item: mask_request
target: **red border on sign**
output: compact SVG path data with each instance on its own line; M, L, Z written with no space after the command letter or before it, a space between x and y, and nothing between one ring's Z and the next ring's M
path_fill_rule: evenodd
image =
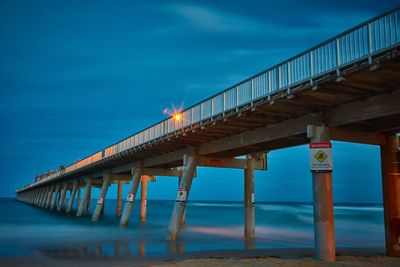
M332 144L329 142L313 142L315 143L310 143L310 148L332 148Z

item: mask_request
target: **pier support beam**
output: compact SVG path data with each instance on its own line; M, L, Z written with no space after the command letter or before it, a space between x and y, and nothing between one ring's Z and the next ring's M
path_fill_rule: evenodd
M50 206L52 197L54 190L54 186L52 185L51 184L50 188L47 198L46 203L44 208L48 209Z
M57 211L61 211L62 208L64 204L66 196L67 190L68 183L67 185L66 181L63 185L63 186L60 197L60 202L59 200Z
M58 184L57 184L55 189L52 201L50 206L50 210L53 210L55 208L57 200L57 196L60 189L60 185Z
M181 228L185 228L186 226L186 210L185 210L182 216L181 227ZM179 176L178 183L178 188L179 190L181 180L181 176Z
M333 201L332 180L332 171L312 171L313 196L314 204L314 238L316 254L316 258L326 261L335 261L336 257L335 246L334 223ZM307 133L312 142L330 142L330 137L329 128L324 126L315 126L308 126Z
M95 209L91 220L94 222L98 221L99 218L102 212L103 206L104 208L104 203L108 189L108 188L110 184L110 178L111 180L110 174L104 174L103 177L103 182L101 191L97 201Z
M72 209L76 193L78 186L78 181L74 181L73 183L73 187L71 192L70 197L67 208L66 213L70 213Z
M31 195L30 202L28 203L33 204L36 196L36 190L33 190L31 193Z
M193 154L185 154L183 162L183 170L181 182L178 191L177 199L176 200L170 222L169 227L167 233L167 240L176 240L178 236L178 232L181 225L183 215L185 211L186 205L186 201L187 201L196 168L197 156Z
M383 197L384 215L385 229L386 251L387 256L400 257L400 162L399 139L396 135L389 135L385 137L385 144L381 146L381 159L382 181Z
M146 222L147 201L147 185L149 177L147 176L142 176L141 179L141 197L140 216L140 221L143 222L141 223Z
M77 197L76 206L77 210L80 205L81 199L81 189L78 181Z
M129 220L131 216L131 213L133 206L139 183L141 178L141 168L135 168L133 172L133 176L130 188L125 204L123 212L121 217L120 224L121 227L126 227L128 224Z
M43 207L46 199L47 199L48 189L49 191L48 187L44 187L43 194L38 206L41 207Z
M44 193L44 188L41 188L39 191L38 197L35 203L36 206L40 206L39 205L43 197Z
M85 209L86 214L90 214L91 208L91 195L92 191L91 190L92 186L91 185L89 192L88 190L88 195L86 203L86 211Z
M47 204L48 200L51 190L51 186L47 186L46 188L46 192L43 200L41 204L41 207L44 208L45 208L46 204Z
M91 179L86 179L85 182L86 182L84 195L81 201L80 201L76 216L78 217L82 216L83 212L84 209L87 204L88 201L90 201L91 189L92 182Z
M255 159L250 155L246 155L247 166L244 170L244 195L245 217L245 223L244 232L245 240L249 241L250 240L254 240L255 236L255 218L254 195L254 177Z
M118 181L118 185L117 198L117 204L116 213L117 217L120 217L122 213L122 196L123 190L122 181Z

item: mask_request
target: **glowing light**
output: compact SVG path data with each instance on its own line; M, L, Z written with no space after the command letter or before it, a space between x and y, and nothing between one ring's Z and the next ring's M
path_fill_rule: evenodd
M182 118L182 117L181 113L175 113L173 116L173 117L176 121L180 121Z
M182 107L177 108L173 105L172 109L164 108L162 112L166 115L171 116L176 123L180 122L185 120L184 117L182 113Z

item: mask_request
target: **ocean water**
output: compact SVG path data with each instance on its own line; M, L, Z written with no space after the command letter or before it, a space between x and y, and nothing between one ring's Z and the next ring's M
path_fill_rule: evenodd
M0 257L41 255L53 257L85 257L98 256L113 257L117 256L140 257L165 256L189 252L223 250L242 250L248 248L243 239L243 202L216 202L194 201L188 203L186 216L187 224L180 234L178 242L165 242L166 231L173 207L174 201L163 201L149 200L147 207L147 220L145 224L139 222L139 203L136 201L128 229L119 229L119 219L115 216L116 200L106 200L104 216L96 223L91 222L89 214L77 219L74 214L67 215L63 212L50 211L19 202L15 200L2 198L0 202ZM271 248L313 248L313 212L311 203L256 203L256 240L252 248L260 249ZM384 248L383 209L381 205L370 205L340 204L335 206L335 227L337 247ZM92 211L96 200L92 200Z

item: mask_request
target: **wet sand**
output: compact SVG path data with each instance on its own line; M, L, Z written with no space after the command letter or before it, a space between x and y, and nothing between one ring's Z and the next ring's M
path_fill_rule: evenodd
M145 258L133 257L108 257L104 256L92 257L72 257L67 255L61 256L38 255L33 257L18 257L0 258L0 266L55 266L59 267L68 266L94 266L98 267L105 266L161 266L165 267L174 266L275 266L360 266L400 266L400 259L383 256L385 255L383 249L337 249L337 261L332 263L324 262L314 259L312 249L269 249L263 250L241 251L237 250L198 252L165 257L149 257Z

